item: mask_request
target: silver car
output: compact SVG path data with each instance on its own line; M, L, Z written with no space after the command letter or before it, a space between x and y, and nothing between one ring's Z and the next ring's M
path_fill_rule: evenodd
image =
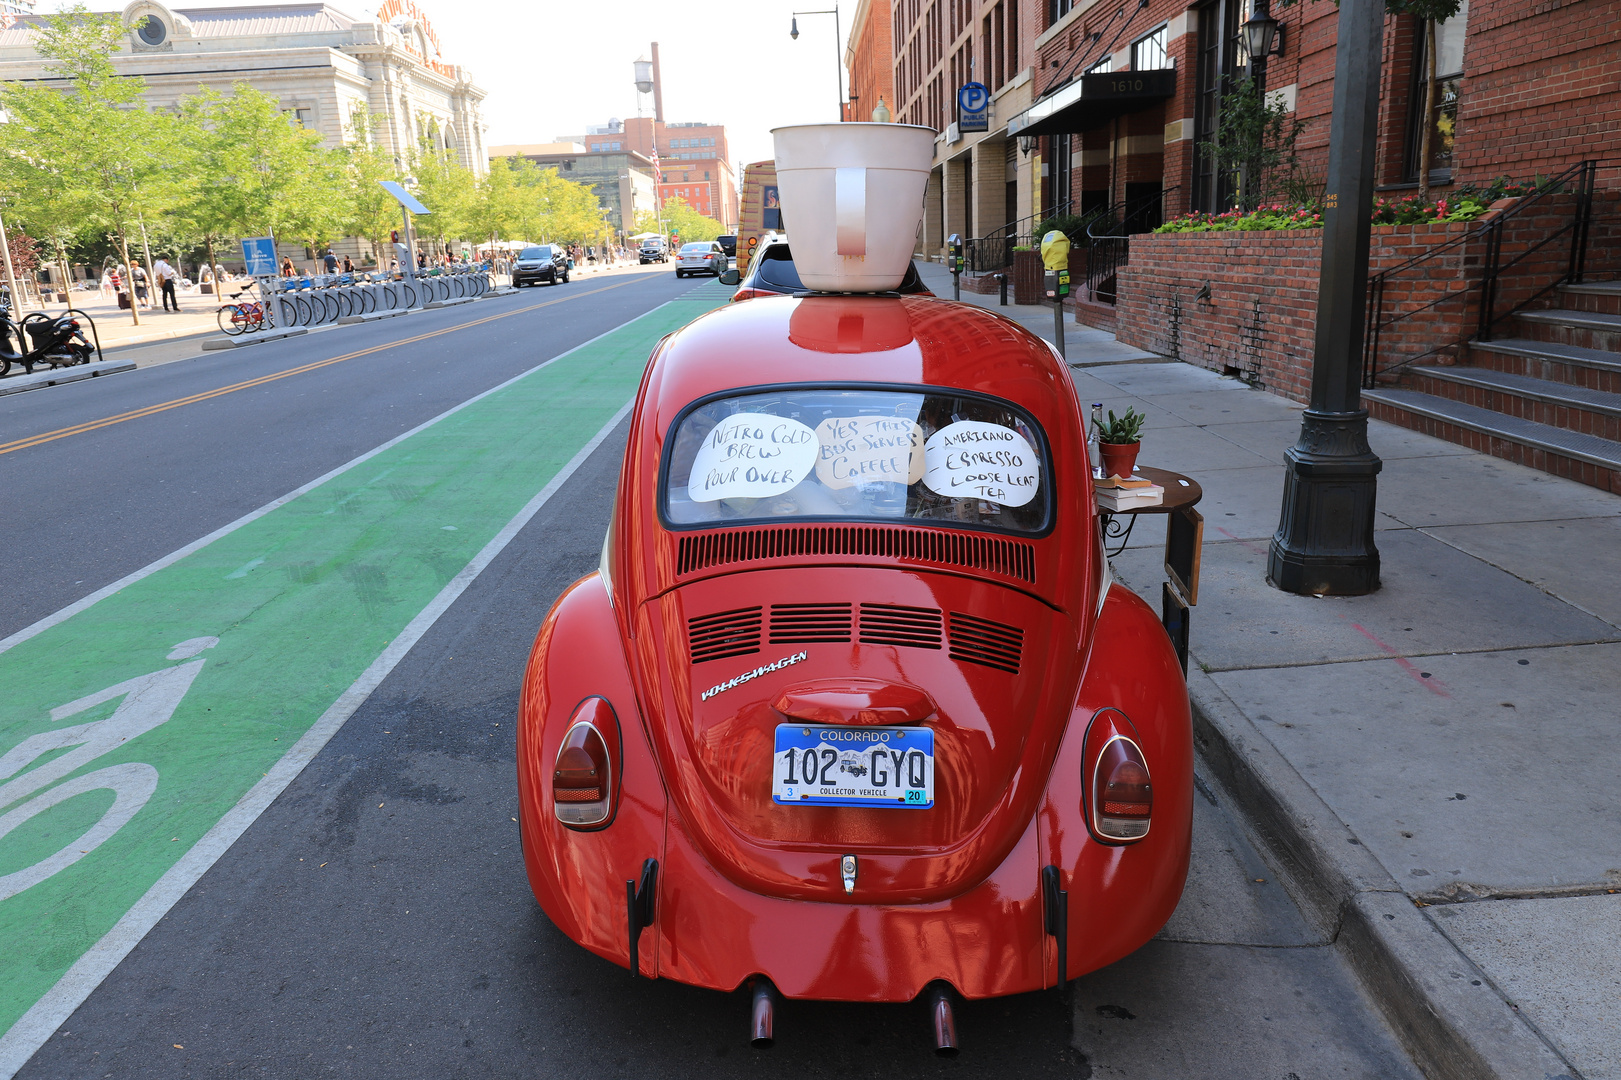
M711 273L718 277L728 269L728 258L720 244L714 240L684 243L678 254L675 271L677 278L696 273Z

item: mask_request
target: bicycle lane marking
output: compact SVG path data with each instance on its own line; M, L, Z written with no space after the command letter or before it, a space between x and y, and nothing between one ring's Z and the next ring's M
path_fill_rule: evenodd
M443 612L623 418L656 338L718 304L677 299L511 380L89 599L0 643L0 830L0 886L23 885L0 905L0 1076L11 1076L294 777ZM128 827L108 829L122 815L132 815Z
M374 354L392 348L416 343L456 331L469 329L487 323L624 286L633 282L622 282L493 315L355 351L180 398L0 444L0 455L154 414L322 368L337 363Z

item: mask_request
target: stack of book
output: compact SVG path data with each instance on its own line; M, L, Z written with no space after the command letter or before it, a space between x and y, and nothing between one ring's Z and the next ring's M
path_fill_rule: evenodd
M1099 509L1112 513L1159 505L1163 502L1164 489L1141 476L1134 476L1127 478L1112 476L1094 482L1096 503Z

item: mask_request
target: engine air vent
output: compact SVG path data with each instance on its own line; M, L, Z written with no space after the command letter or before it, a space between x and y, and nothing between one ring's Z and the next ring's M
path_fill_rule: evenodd
M862 602L860 616L860 641L864 644L879 644L940 650L942 646L942 612L938 609Z
M800 603L796 604L775 604L771 606L769 637L772 644L786 644L812 642L850 642L852 634L852 605L848 603Z
M762 607L756 606L688 619L688 637L691 662L696 663L757 652L760 648L762 621Z
M996 668L1015 674L1019 671L1023 633L1019 628L974 616L954 612L949 615L949 632L950 654L952 659Z
M683 574L730 563L805 556L871 556L963 567L992 572L1031 583L1035 583L1034 548L1030 543L960 530L889 527L837 526L801 526L738 529L679 536L676 573Z

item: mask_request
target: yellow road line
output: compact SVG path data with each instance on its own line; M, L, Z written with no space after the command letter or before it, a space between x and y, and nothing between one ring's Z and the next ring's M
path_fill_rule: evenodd
M430 339L454 331L466 329L508 317L635 283L634 279L582 292L572 292L567 296L371 347L242 382L116 415L0 444L0 455L139 418L246 389L389 349Z

